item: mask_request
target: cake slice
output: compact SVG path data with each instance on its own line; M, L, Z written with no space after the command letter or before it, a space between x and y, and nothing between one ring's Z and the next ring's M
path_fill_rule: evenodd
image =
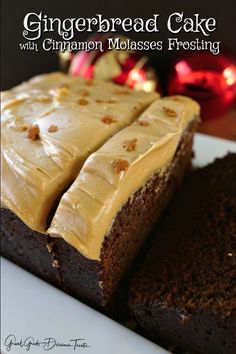
M138 190L147 183L147 180L155 173L159 171L159 175L164 175L172 160L182 136L191 123L196 124L199 109L197 104L190 99L184 97L162 98L149 107L134 123L122 130L110 139L87 159L78 177L61 199L48 231L49 235L63 238L87 258L100 261L103 241L110 230L117 214L128 199Z
M212 164L193 173L185 182L183 187L177 195L157 229L156 235L147 252L143 263L135 276L131 286L129 301L130 310L137 321L141 332L158 343L165 343L168 348L174 348L177 352L227 354L236 353L236 251L236 154L229 154L224 158L218 159Z
M8 91L2 93L1 124L2 164L2 185L1 200L4 206L12 211L31 229L42 232L46 232L51 211L55 208L62 194L75 179L88 156L119 130L130 124L146 108L159 97L157 93L136 92L116 85L97 81L87 81L80 78L76 78L60 73L53 73L38 76Z
M185 97L162 98L153 104L141 115L138 120L118 133L87 159L78 177L69 189L63 196L53 218L48 232L51 236L63 238L55 240L60 260L60 270L68 291L78 294L83 287L92 302L106 308L110 302L122 276L135 258L147 237L151 229L160 216L175 190L181 182L182 178L190 164L193 135L199 120L199 106L193 101ZM89 268L91 278L80 281ZM81 283L79 291L75 283ZM73 269L72 276L67 272Z
M175 96L158 100L148 108L131 124L116 134L87 158L75 180L59 201L57 210L51 213L51 220L47 235L34 231L23 223L11 208L2 211L2 251L4 255L67 292L100 309L107 310L115 296L120 280L140 250L154 224L159 218L174 192L180 184L183 177L190 164L193 138L199 119L199 105L187 97ZM90 144L91 135L85 128L83 140ZM130 103L127 107L127 112L131 110ZM31 204L31 214L35 213ZM87 116L91 112L88 107Z

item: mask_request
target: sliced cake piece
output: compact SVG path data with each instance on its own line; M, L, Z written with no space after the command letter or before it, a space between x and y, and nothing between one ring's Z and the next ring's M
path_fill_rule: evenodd
M138 120L118 133L87 159L78 177L61 199L48 231L50 235L62 237L88 259L100 260L101 250L104 239L112 227L113 222L117 214L127 200L141 187L145 184L148 178L158 171L162 175L170 164L176 151L181 138L190 122L197 120L199 109L197 104L190 99L183 97L164 98L156 102L143 113Z
M124 273L133 261L147 237L151 229L160 216L183 177L190 164L193 138L199 119L199 105L186 97L175 96L158 100L154 103L140 116L138 120L115 135L106 143L86 160L76 180L61 199L48 231L51 236L46 236L31 230L9 211L4 211L2 218L3 239L2 248L4 255L71 294L100 309L107 310L113 298L119 283ZM85 137L89 142L90 136L85 130ZM51 257L52 268L50 268L47 260Z
M86 286L94 302L105 306L110 300L122 275L136 256L152 227L169 201L170 197L179 184L190 162L193 135L199 119L199 105L190 99L180 96L160 99L153 104L142 114L138 120L118 133L87 159L78 177L62 198L56 211L48 231L50 235L63 238L66 243L72 246L71 255L64 256L65 251L60 251L60 245L64 248L65 243L57 239L58 251L61 262L61 272L65 286L75 292L80 292L76 289L74 277L78 276L89 268L96 276L95 281L87 279ZM73 281L68 273L71 266L75 269L81 269L79 273L73 272ZM96 288L100 298L96 300L95 295L88 287Z
M45 233L47 226L47 220L51 211L55 206L62 194L74 180L87 157L104 143L111 136L134 120L151 103L159 97L157 93L151 93L137 92L115 85L98 81L88 81L59 73L53 73L36 77L8 91L2 93L2 119L1 123L2 149L2 192L1 197L3 205L15 213L29 228Z
M217 160L212 164L193 173L186 181L182 189L175 198L164 218L157 228L156 235L145 258L132 283L129 299L130 308L137 321L142 333L158 343L164 343L168 346L176 349L176 352L227 354L236 353L236 228L236 154L230 154L224 158Z

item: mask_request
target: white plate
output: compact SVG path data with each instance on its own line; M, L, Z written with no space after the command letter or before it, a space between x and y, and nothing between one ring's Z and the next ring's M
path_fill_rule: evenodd
M193 161L194 165L200 167L204 166L214 161L214 159L218 157L222 157L228 153L229 152L236 152L236 143L232 141L222 139L213 137L206 135L197 133L195 137L194 146L195 158Z
M66 354L72 352L78 353L99 354L163 354L167 352L151 342L120 325L69 296L6 260L1 259L1 340L1 354L7 353L18 354L27 352L41 354L48 350L52 353ZM229 151L236 152L236 144L232 142L197 134L194 146L196 156L194 160L195 166L202 166L225 154ZM83 346L74 348L75 343ZM54 345L56 341L60 346Z

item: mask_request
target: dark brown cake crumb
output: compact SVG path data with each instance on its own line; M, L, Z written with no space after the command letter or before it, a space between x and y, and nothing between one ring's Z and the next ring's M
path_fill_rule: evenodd
M55 125L51 125L48 129L48 132L51 133L56 132L58 129L59 128Z
M36 124L34 125L32 125L27 128L28 138L34 141L39 139L40 137L40 130L38 125Z
M133 151L136 147L137 143L137 139L135 138L133 139L124 141L123 144L123 148L127 151Z
M119 159L117 160L112 161L112 165L115 169L115 172L118 174L123 171L126 171L128 169L129 165L128 161L126 160Z
M100 120L104 123L107 124L111 124L116 122L116 120L111 116L105 116Z
M88 100L87 100L83 98L80 99L76 102L80 105L87 105L89 103Z
M166 115L170 117L177 117L177 113L173 110L167 107L163 107L163 110Z

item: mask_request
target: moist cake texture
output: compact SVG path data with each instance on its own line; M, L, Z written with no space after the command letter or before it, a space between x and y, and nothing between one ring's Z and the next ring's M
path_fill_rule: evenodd
M157 229L155 237L144 260L132 283L129 299L129 305L143 333L156 342L162 342L181 352L200 353L231 354L236 352L236 266L235 258L236 240L236 154L230 154L222 159L218 159L212 164L195 172L187 178L181 191L175 196L174 200Z
M32 79L30 82L4 93L3 120L3 150L2 227L2 251L3 255L69 293L100 309L108 308L125 271L134 260L154 224L159 218L182 179L190 164L193 136L199 120L199 105L192 100L181 96L175 96L157 100L150 105L158 96L154 94L137 93L111 84L89 82L59 74L52 74ZM44 103L49 101L49 106L46 111ZM75 102L78 90L81 97ZM72 186L65 192L69 182ZM117 123L117 127L109 127Z

